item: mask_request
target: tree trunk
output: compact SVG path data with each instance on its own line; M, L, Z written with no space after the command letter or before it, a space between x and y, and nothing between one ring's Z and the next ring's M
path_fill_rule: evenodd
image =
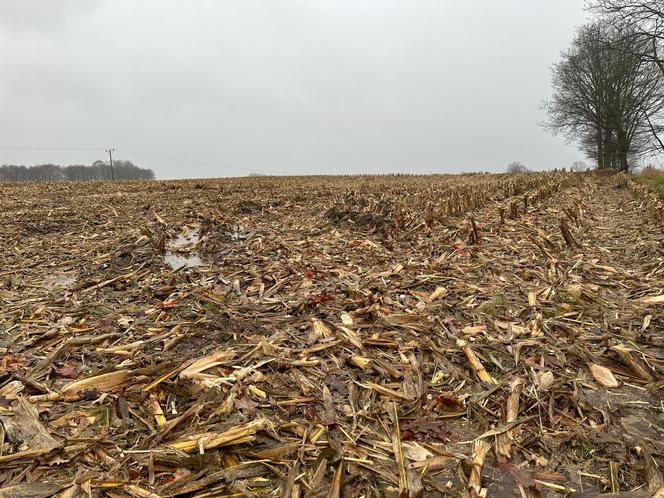
M613 167L613 150L611 137L611 133L608 131L605 132L603 148L604 154L603 163L602 168L609 169Z
M630 145L627 141L626 135L623 129L619 128L617 132L617 138L616 136L617 146L617 154L618 167L619 171L628 172L628 162L627 158Z
M620 161L619 170L624 172L628 172L629 169L627 157L627 153L626 149L622 148L619 159Z

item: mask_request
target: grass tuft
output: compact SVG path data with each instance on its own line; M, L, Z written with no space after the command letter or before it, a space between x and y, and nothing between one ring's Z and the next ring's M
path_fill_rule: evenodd
M637 181L646 186L663 200L664 200L664 169L656 168L652 166L648 166L642 170L641 174L633 178Z

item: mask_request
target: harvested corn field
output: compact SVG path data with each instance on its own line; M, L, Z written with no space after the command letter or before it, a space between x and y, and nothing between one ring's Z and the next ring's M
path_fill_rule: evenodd
M662 496L664 492L664 382L664 220L658 199L626 177L558 172L516 175L249 178L197 181L36 184L1 184L0 350L1 497L131 496L140 498L197 496L368 497L464 496L523 497L574 496Z

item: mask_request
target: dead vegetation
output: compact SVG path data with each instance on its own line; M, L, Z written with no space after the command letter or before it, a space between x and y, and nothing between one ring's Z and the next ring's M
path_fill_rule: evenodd
M59 497L366 496L660 496L664 493L662 388L664 312L664 227L660 201L631 180L570 173L412 177L259 178L207 181L1 185L0 357L0 498Z

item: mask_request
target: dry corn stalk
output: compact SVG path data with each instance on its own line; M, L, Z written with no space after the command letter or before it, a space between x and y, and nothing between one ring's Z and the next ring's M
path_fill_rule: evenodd
M517 419L519 411L519 398L523 388L524 381L519 376L511 383L511 392L508 398L505 411L505 422L509 423L513 422ZM496 451L499 457L504 457L509 459L511 456L511 442L513 430L509 428L506 432L497 436L497 444Z
M119 370L112 372L94 376L73 382L63 387L59 392L63 395L74 395L87 390L96 390L100 392L107 392L123 384L130 377L131 373L129 370Z
M641 298L640 301L646 304L664 304L664 294L660 294L660 295L653 296L649 296Z
M559 226L563 237L568 247L571 248L577 247L577 248L581 247L580 245L573 236L565 219L561 217L559 221Z
M399 473L399 498L408 498L409 494L408 477L401 438L401 434L396 402L392 402L390 413L393 425L392 446Z
M618 344L611 347L611 350L617 353L622 360L635 372L638 377L648 382L652 382L653 378L648 369L638 360L634 356L631 350L622 344Z
M486 370L479 359L472 350L466 341L458 338L457 342L457 346L460 347L466 356L471 366L476 373L479 379L484 382L491 384L499 384Z
M471 465L471 470L467 486L467 496L473 498L485 495L481 485L481 477L487 453L490 448L490 443L489 443L483 439L479 439L474 442L473 457Z
M343 486L344 468L344 464L342 459L339 463L335 471L329 491L326 498L340 498Z
M188 366L181 371L178 376L181 379L203 380L208 379L216 379L218 376L200 373L203 371L223 364L234 357L234 351L221 351L199 359Z
M366 386L376 391L381 395L393 398L405 400L410 400L410 397L401 393L372 382L367 382Z
M169 443L169 446L189 453L198 450L202 453L207 450L219 447L239 444L253 441L257 432L265 428L267 423L264 419L258 419L221 433L207 433L195 435L184 439Z
M367 369L371 367L373 363L373 360L369 358L363 357L358 355L354 355L350 357L350 363L359 368L363 369Z

